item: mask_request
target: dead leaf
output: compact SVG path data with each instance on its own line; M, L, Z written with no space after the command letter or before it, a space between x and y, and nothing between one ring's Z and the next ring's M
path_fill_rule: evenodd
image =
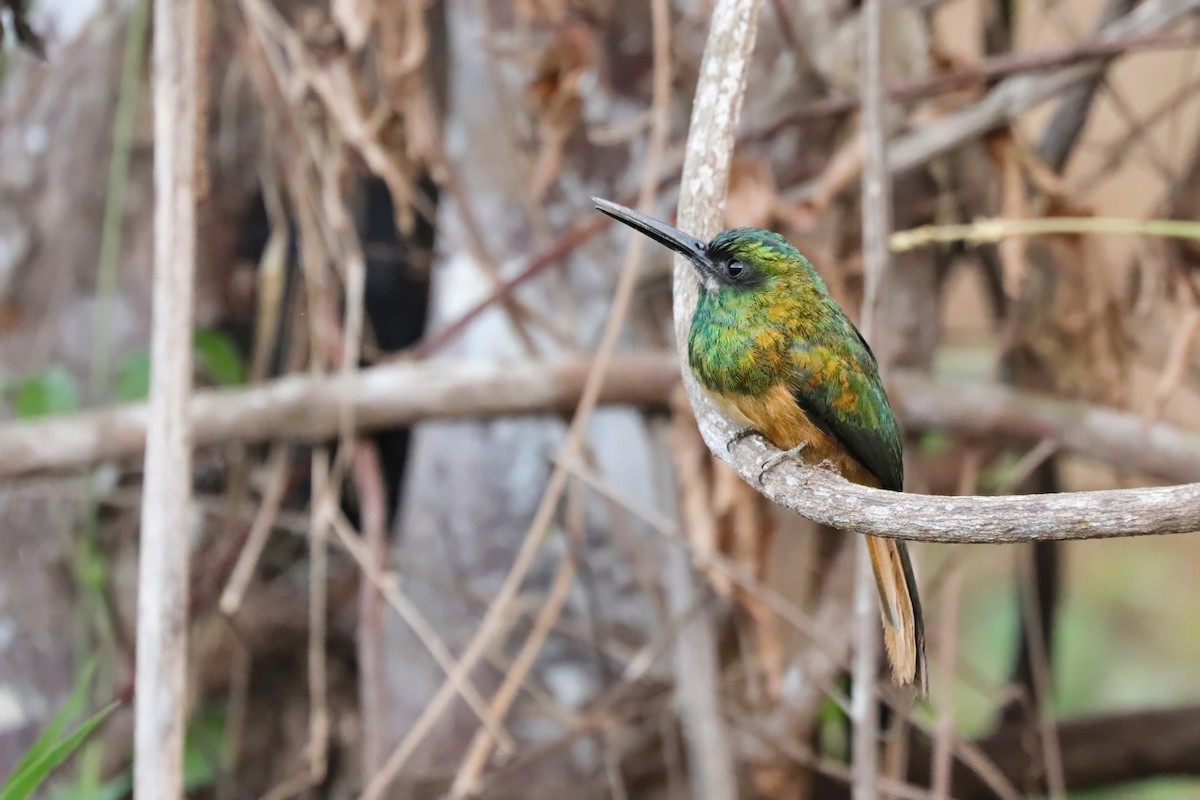
M356 51L362 48L375 21L377 9L377 0L333 0L331 9L333 18L335 22L341 30L345 41L351 50Z
M769 166L763 158L735 156L731 168L726 215L726 222L729 227L748 227L771 228L776 217L779 200L778 190Z

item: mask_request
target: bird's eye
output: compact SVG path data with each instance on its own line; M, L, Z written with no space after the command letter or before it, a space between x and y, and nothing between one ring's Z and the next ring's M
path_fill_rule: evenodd
M731 277L735 278L742 274L744 270L744 266L740 261L732 260L727 265L727 274Z

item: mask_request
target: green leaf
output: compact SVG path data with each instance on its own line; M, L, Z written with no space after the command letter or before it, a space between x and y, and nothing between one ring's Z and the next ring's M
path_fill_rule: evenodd
M83 722L67 737L44 750L39 756L28 763L23 770L19 768L0 791L0 800L26 800L44 781L49 775L70 757L102 721L120 705L119 701L114 701Z
M24 800L41 784L50 773L67 760L92 731L119 704L114 702L88 719L63 740L62 733L68 723L81 713L85 705L95 669L94 661L89 660L79 671L71 694L58 714L54 717L18 763L5 785L0 786L0 800Z
M197 330L194 335L194 350L200 367L221 386L236 386L245 383L245 369L240 352L230 336L222 332L209 330Z
M185 743L183 769L183 781L185 789L193 790L212 785L216 782L219 773L220 765L226 753L225 726L225 715L201 712L190 722Z
M95 668L95 661L89 661L79 671L71 694L58 714L48 723L47 727L29 748L21 760L17 763L12 774L16 776L28 769L30 764L42 757L59 737L64 726L82 711Z
M132 402L146 399L149 395L150 375L150 359L148 353L143 352L131 355L124 360L117 373L115 390L118 400L125 402Z
M189 723L185 743L183 769L183 783L185 791L193 791L215 785L219 774L220 762L227 754L225 735L226 715L211 708L201 706ZM66 787L54 794L50 800L121 800L128 797L132 789L132 770L128 769L108 780L97 789L88 789L77 786Z
M79 407L78 392L74 378L62 367L53 367L43 372L29 377L22 382L17 389L14 401L14 411L17 417L26 419L70 412L75 410Z

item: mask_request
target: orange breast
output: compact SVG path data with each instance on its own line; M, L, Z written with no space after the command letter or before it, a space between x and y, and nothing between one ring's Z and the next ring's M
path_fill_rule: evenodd
M781 383L766 393L754 396L737 394L706 392L739 425L751 428L760 433L780 449L787 450L802 444L806 445L802 455L806 463L815 464L828 461L847 479L860 484L878 487L878 481L838 441L810 419L806 412L797 404L788 388Z

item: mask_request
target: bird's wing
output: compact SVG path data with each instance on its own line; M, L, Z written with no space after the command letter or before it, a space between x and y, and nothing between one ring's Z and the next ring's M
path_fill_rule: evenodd
M895 491L903 490L903 466L900 434L869 349L802 342L793 346L791 352L792 371L790 385L792 396L813 422L820 425L846 448L852 456L877 477L883 488Z

